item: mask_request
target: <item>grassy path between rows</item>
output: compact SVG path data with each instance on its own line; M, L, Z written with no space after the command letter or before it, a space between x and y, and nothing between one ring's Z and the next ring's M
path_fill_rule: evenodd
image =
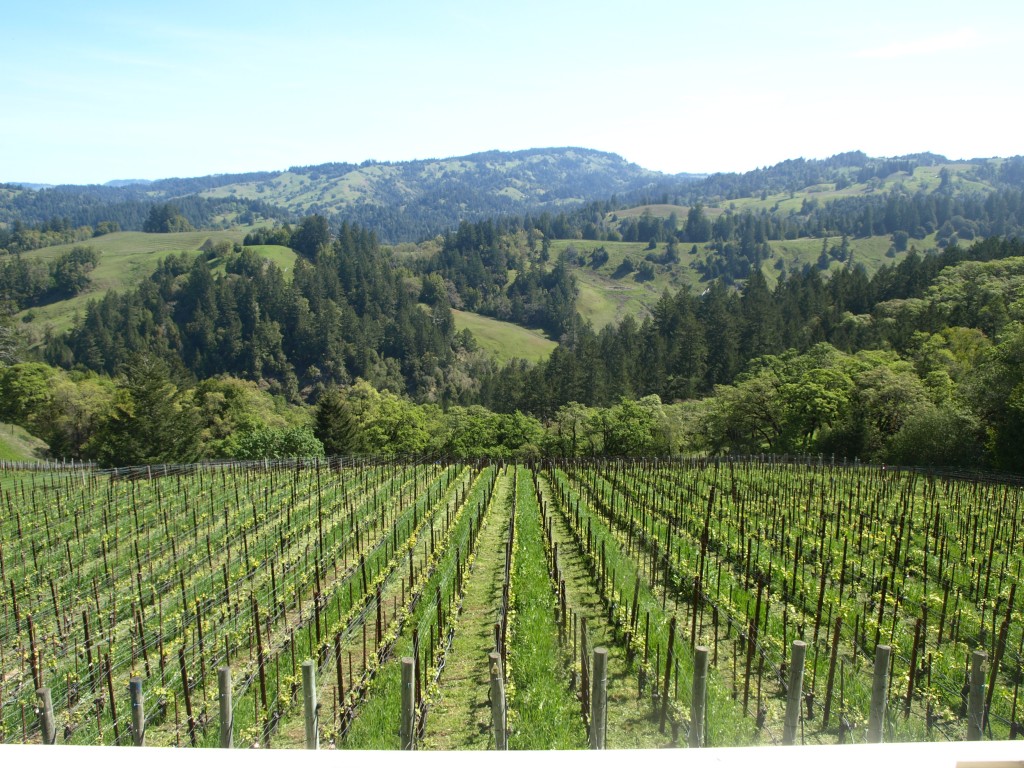
M591 648L603 646L608 649L608 705L606 743L607 749L634 749L672 746L671 733L667 728L666 734L659 733L649 694L639 698L636 673L628 662L624 648L616 642L601 598L590 578L580 552L561 515L553 514L553 541L557 543L559 564L565 580L567 605L579 616L587 619L589 643ZM540 486L549 506L553 508L552 495L546 479L540 478Z
M487 513L477 543L477 555L466 583L461 613L458 618L458 625L440 682L439 698L432 704L427 716L425 738L420 748L432 750L475 750L493 749L489 699L489 674L486 661L488 653L494 650L494 636L493 629L501 599L505 541L507 537L509 516L513 500L512 478L506 469L497 481L493 503Z
M512 580L512 617L508 649L509 683L509 749L585 749L588 744L578 702L570 690L568 673L571 660L560 647L554 618L555 598L547 571L541 518L533 492L529 469L519 467L517 488L517 508Z

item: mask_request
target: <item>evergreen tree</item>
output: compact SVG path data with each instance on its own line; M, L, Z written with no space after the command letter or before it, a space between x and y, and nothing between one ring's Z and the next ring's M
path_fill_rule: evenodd
M340 389L333 387L326 390L321 396L317 404L315 412L314 434L322 442L326 456L340 456L351 455L359 452L359 427Z
M182 463L195 460L198 453L199 423L196 411L171 380L169 365L153 355L137 355L124 368L124 385L117 391L111 411L99 427L92 443L92 452L104 466L132 466L163 463Z

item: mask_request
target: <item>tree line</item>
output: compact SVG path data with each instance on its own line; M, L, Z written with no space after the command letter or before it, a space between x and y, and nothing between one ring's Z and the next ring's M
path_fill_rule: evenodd
M334 229L323 216L308 216L297 225L254 230L246 242L286 244L300 252L291 277L245 246L169 256L136 289L90 302L71 331L46 336L45 360L66 370L91 370L103 376L74 378L95 395L115 379L124 382L139 360L159 360L176 391L193 392L208 381L243 380L297 412L306 412L329 392L377 392L400 417L395 424L429 424L415 440L360 421L353 403L351 451L451 450L455 444L511 453L733 451L827 451L852 457L887 459L939 443L907 437L904 429L956 430L971 448L942 460L1012 468L1021 462L1014 404L1021 372L1014 368L1024 267L1024 245L1016 239L995 238L921 254L912 248L903 260L869 277L861 266L847 263L826 281L815 268L794 272L770 289L761 269L752 270L739 288L715 279L699 295L686 289L664 294L646 320L631 318L595 331L575 313L575 287L563 256L551 260L549 240L538 229L518 230L510 220L464 224L444 237L435 256L400 263L368 229L346 224ZM546 327L562 341L546 363L498 365L475 349L471 335L454 331L453 305ZM54 437L53 449L86 456L86 444L114 444L94 425L76 427L87 439ZM46 276L73 286L88 279L89 253ZM644 439L616 427L619 413L651 425ZM439 439L457 415L475 439ZM908 403L899 416L880 416L873 404ZM772 419L768 425L736 416L743 411ZM155 221L181 215L167 205ZM223 272L214 274L209 259L223 258ZM272 443L264 433L247 450ZM550 435L572 435L569 448Z
M8 223L8 227L0 227L0 247L15 252L9 244L16 243L18 252L41 246L10 237L5 240L5 229L37 230L41 232L54 231L53 222L60 222L63 229L92 228L95 234L113 231L112 227L128 231L155 231L145 229L153 210L170 203L193 228L215 228L217 220L227 217L250 223L262 218L291 219L291 214L282 208L259 200L242 199L232 196L209 198L193 193L155 203L144 187L130 186L123 187L99 185L60 185L36 190L18 189L15 194L0 195L0 222Z

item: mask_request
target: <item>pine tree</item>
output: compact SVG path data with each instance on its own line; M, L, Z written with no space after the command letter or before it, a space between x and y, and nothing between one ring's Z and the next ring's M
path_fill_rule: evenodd
M194 461L198 455L199 423L195 408L183 397L170 377L170 369L166 362L152 355L136 355L124 368L125 381L116 394L113 408L94 435L92 452L105 466L131 466L166 463L183 463Z
M359 427L341 391L335 387L325 391L318 401L315 413L314 434L323 443L325 456L340 456L351 455L360 451Z

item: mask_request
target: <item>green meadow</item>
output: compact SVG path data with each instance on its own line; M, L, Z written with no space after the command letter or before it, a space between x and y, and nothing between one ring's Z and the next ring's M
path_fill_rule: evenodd
M542 331L527 329L515 324L460 310L452 310L456 327L460 331L468 329L472 333L480 348L492 354L501 362L506 362L514 358L524 359L533 362L546 359L557 345L555 341L550 340Z
M47 448L45 443L26 432L22 427L7 423L0 423L0 460L11 461L33 461L43 456Z

